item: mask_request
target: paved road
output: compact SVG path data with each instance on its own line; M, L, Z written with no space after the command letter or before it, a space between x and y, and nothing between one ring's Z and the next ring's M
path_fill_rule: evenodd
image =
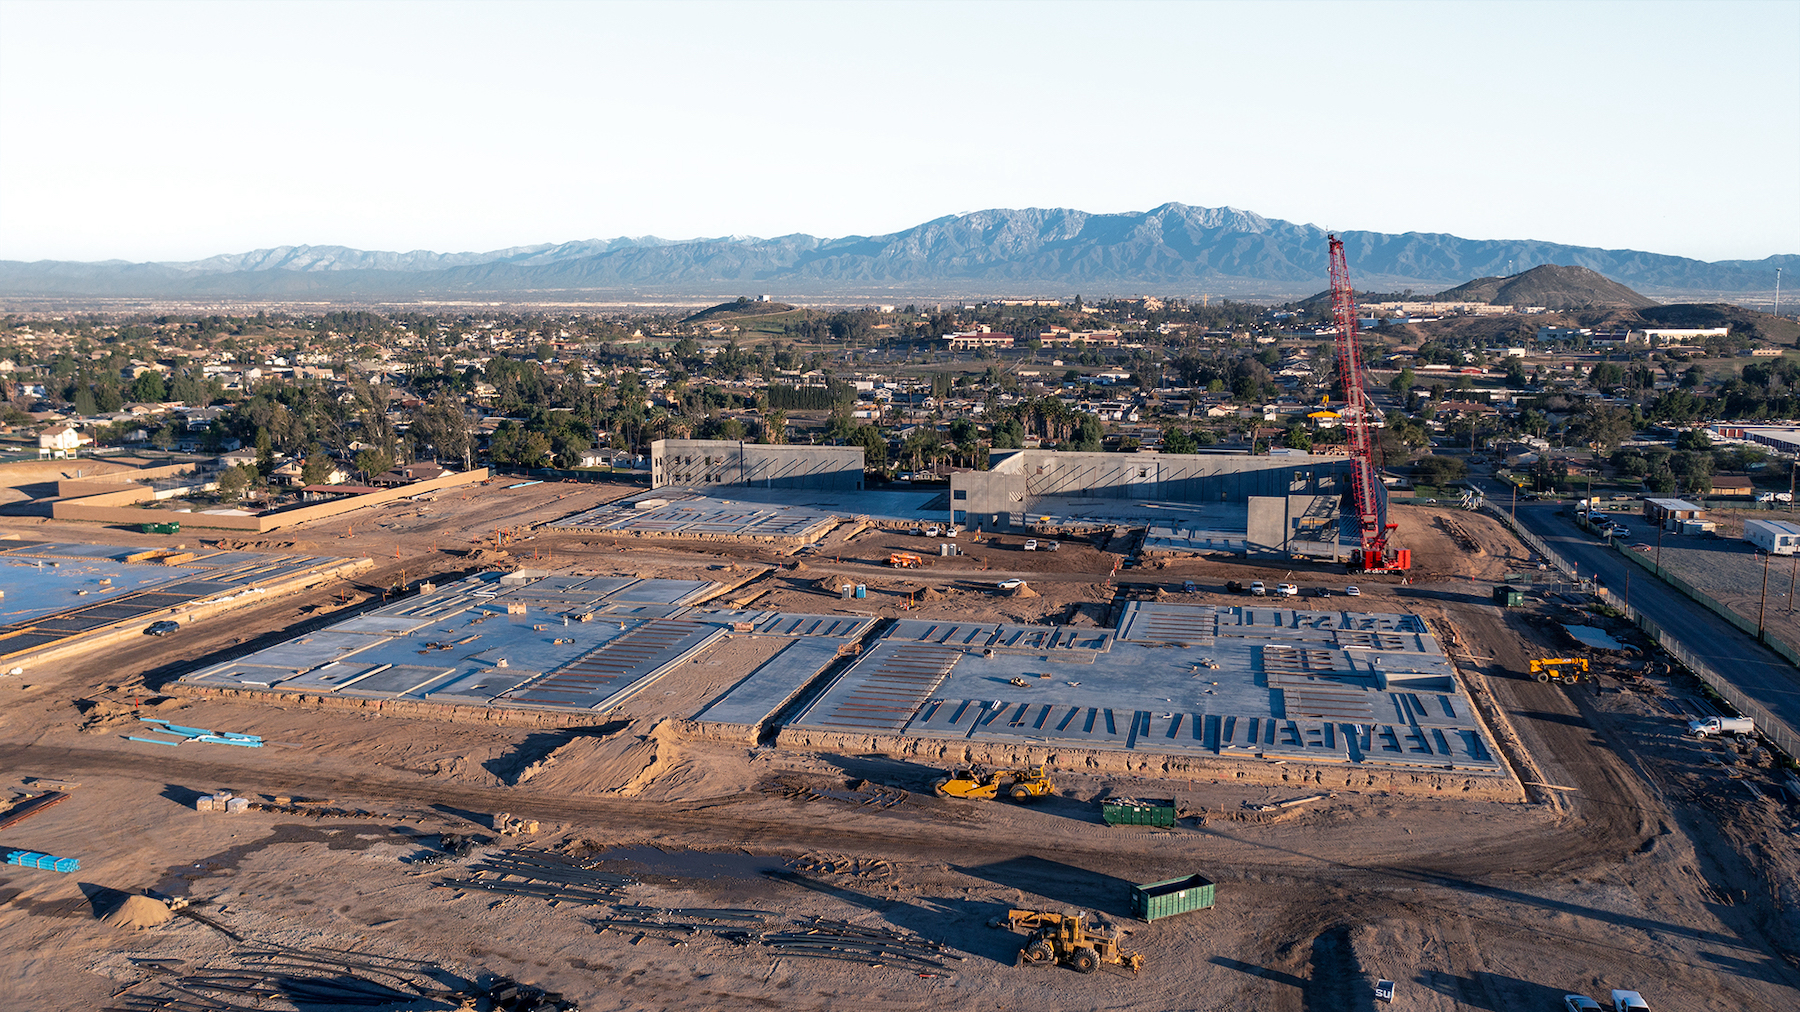
M1629 573L1629 603L1651 619L1741 691L1784 722L1792 732L1800 732L1800 669L1690 598L1629 561L1558 514L1559 505L1521 502L1515 511L1519 522L1586 575L1598 574L1604 586L1624 597ZM1503 502L1500 484L1495 486L1490 501Z

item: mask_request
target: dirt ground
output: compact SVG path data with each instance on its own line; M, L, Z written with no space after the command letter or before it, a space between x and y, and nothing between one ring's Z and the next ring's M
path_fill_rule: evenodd
M81 858L76 874L6 868L0 875L7 988L21 1008L104 1009L157 958L188 968L225 961L248 944L309 945L431 961L467 978L495 972L564 992L587 1009L1018 1009L1371 1010L1374 978L1398 981L1395 1009L1549 1009L1566 993L1637 987L1658 1008L1777 1011L1800 1004L1798 823L1761 756L1679 738L1675 715L1692 688L1659 674L1628 691L1610 660L1598 691L1523 680L1524 659L1552 651L1541 622L1571 616L1560 601L1502 613L1487 602L1490 583L1533 561L1494 521L1469 514L1399 506L1400 543L1416 552L1412 578L1348 576L1323 564L1194 559L1137 568L1128 538L1069 543L1056 553L1026 553L1012 536L900 573L884 565L889 552L937 545L916 535L841 530L814 549L570 536L532 527L612 497L604 487L547 484L512 490L489 485L317 527L233 542L261 550L368 556L379 564L351 585L324 588L27 678L0 678L0 762L15 788L30 776L76 782L69 800L3 832L5 844ZM947 615L985 620L1103 622L1121 593L1164 594L1170 602L1244 603L1224 582L1257 579L1363 591L1357 609L1420 612L1444 635L1532 795L1527 804L1345 792L1270 814L1253 808L1310 791L1057 773L1058 796L1030 806L937 799L928 787L941 770L878 756L797 753L689 738L679 718L727 687L702 664L656 684L600 727L533 728L401 718L368 708L323 710L245 700L181 700L156 691L178 674L332 620L406 583L494 565L719 580L718 602L792 611ZM768 929L822 918L914 934L951 947L940 968L803 958L726 931L597 930L624 907L751 909ZM988 925L1012 906L1086 910L1123 929L1147 963L1138 978L1013 966L1022 938ZM610 909L463 888L476 863L512 848L543 849L632 877ZM1148 923L1130 917L1128 885L1194 873L1218 882L1216 908ZM147 889L190 899L199 914L139 932L98 921L108 896ZM124 738L142 715L264 736L266 748L135 743ZM1104 827L1095 800L1120 795L1176 798L1186 816L1174 830ZM42 520L21 497L0 530L131 544L181 540ZM194 811L195 797L219 790L317 800L312 808L225 814ZM477 833L492 842L460 858L440 854L440 833ZM498 812L539 821L535 835L498 837ZM1021 576L1038 597L1000 596L993 584ZM870 588L865 600L840 600L834 587L849 578ZM1450 515L1475 549L1438 522ZM752 638L725 649L766 650Z

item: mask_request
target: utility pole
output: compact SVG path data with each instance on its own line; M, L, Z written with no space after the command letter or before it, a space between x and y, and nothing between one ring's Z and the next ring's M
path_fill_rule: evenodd
M1666 533L1666 528L1660 526L1658 536L1656 562L1659 577L1661 576L1660 561L1660 553L1663 538Z
M1790 580L1789 604L1788 611L1791 616L1794 612L1794 595L1797 581L1800 581L1800 552L1792 556L1794 564Z
M1764 554L1765 568L1763 579L1762 598L1759 604L1758 633L1759 642L1763 638L1764 626L1764 619L1766 604L1766 594L1768 578L1769 562L1772 558L1772 553Z

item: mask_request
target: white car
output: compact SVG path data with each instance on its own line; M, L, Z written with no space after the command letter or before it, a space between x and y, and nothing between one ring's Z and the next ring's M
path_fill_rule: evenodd
M1276 596L1281 597L1297 597L1299 593L1299 589L1296 584L1287 583L1277 584L1275 592Z
M1253 596L1266 596L1267 590L1263 581L1253 581L1249 587L1249 593Z
M1344 595L1351 597L1360 597L1360 591L1357 586L1347 586L1344 591Z
M1025 580L1015 578L999 582L995 585L1002 590L1015 590L1024 586Z
M940 528L934 525L925 528L924 533L925 536L934 538L940 536L941 532Z
M1034 551L1038 550L1039 542L1035 539L1029 539L1024 542L1023 550L1028 551Z
M1570 994L1564 996L1563 1001L1568 1012L1600 1012L1602 1006L1595 1000L1584 995Z
M1631 990L1613 989L1611 995L1614 1012L1649 1012L1649 1006L1638 992Z

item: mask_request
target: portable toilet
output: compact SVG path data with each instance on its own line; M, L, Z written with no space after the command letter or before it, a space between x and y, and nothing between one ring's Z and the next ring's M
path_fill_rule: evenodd
M854 592L854 597L857 599L866 599L866 585L862 584L856 584Z

